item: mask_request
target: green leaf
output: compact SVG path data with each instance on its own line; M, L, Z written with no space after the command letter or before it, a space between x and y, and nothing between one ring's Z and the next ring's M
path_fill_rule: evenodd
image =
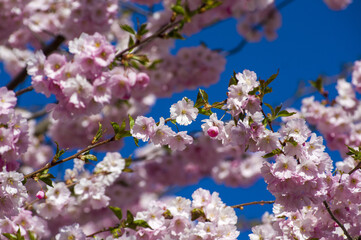
M163 60L161 59L157 59L152 62L151 63L147 68L151 70L155 70L156 69L158 64L163 62Z
M282 104L280 105L275 108L275 116L278 115L278 114L280 111L282 107Z
M133 38L131 37L133 36L129 36L128 44L128 48L134 46L135 43Z
M180 15L185 15L185 13L186 13L184 8L180 5L173 5L171 8L172 11Z
M116 216L120 221L122 218L122 212L121 208L110 206L109 207L109 208Z
M271 77L269 77L265 84L265 86L267 86L272 82L274 81L272 80L275 80L279 73L279 69L278 69L276 74L271 75Z
M191 213L191 220L193 221L201 217L203 217L205 220L206 218L205 214L203 210L198 208L196 208L192 210Z
M212 108L222 109L223 105L224 107L224 102L215 102L212 104Z
M130 224L134 222L134 218L132 213L128 210L127 211L127 216L126 223Z
M323 86L323 80L321 76L320 76L314 81L310 81L310 84L320 92L322 92Z
M171 38L183 40L185 39L179 32L179 30L175 29L171 31L166 35Z
M148 57L145 55L134 55L130 58L137 61L141 64L144 65L148 63L149 61Z
M217 7L221 5L222 3L222 1L218 1L210 0L211 1L207 1L206 6L204 8L205 10L209 10Z
M139 143L138 145L139 142L139 139L138 139L134 137L133 138L136 146L139 147Z
M237 72L233 71L233 75L229 81L228 87L230 87L232 85L237 85L238 81L236 77L236 73Z
M208 103L208 95L204 90L200 89L199 90L199 94L200 92L201 96L205 103Z
M57 162L55 161L59 160L60 156L64 154L68 149L63 150L65 149L63 149L59 150L59 145L55 140L56 146L57 144L56 152L55 156L53 158L53 162Z
M131 168L125 168L121 171L130 173L134 172Z
M98 125L99 125L97 132L92 141L92 144L94 144L99 141L99 140L102 136L103 134L102 125L99 121Z
M36 235L33 235L35 234L31 231L28 231L28 235L30 240L37 240Z
M152 229L149 225L145 220L135 220L133 223L137 226L145 228L149 228Z
M97 161L97 157L95 155L91 154L85 154L87 155L82 155L82 160L84 157L84 159L93 161Z
M130 129L132 129L134 125L135 122L131 115L128 114L129 122Z
M132 162L132 159L130 155L129 157L124 159L125 161L125 168L130 166Z
M212 111L210 110L206 110L202 108L198 108L199 112L197 113L208 116L212 115Z
M141 36L147 33L148 32L150 31L145 28L147 28L147 24L145 23L141 24L141 25L137 33L140 37Z
M278 117L288 117L293 115L297 113L295 112L288 112L287 110L283 110L279 112L277 116Z
M270 153L266 154L261 157L265 158L269 158L272 157L276 155L279 155L282 151L279 149L275 149Z
M123 29L123 30L132 34L135 35L135 33L134 29L130 26L126 24L122 24L121 26L120 24L121 29Z
M115 136L115 139L117 140L121 139L119 137L119 135L121 131L120 127L119 126L116 122L111 122L111 124L113 128Z
M52 180L49 178L38 178L45 183L47 185L53 187Z
M295 141L293 137L290 138L285 141L291 143L295 148L298 144L299 143Z
M266 105L269 109L270 107L271 113L272 111L272 116L275 116L275 112L273 108L270 104L266 103L263 104Z
M121 132L123 132L124 131L126 127L126 123L124 119L120 127Z
M202 96L200 92L198 92L196 101L194 107L197 108L204 106L204 102L202 98Z
M12 240L17 240L18 238L17 239L16 235L8 233L3 233L1 234L7 238L7 239Z

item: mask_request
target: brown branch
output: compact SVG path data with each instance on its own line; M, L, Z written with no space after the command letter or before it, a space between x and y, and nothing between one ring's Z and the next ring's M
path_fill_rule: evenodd
M230 207L235 208L237 208L241 210L243 210L244 205L245 206L254 205L260 204L258 205L270 204L272 204L276 201L265 201L261 200L263 201L257 201L246 203L235 205Z
M330 209L329 206L326 201L323 201L323 203L326 208L326 209L331 217L341 228L346 236L348 240L353 240L349 233L348 233L346 229L343 225L334 215Z
M87 147L75 154L71 156L64 159L60 160L56 162L52 162L52 161L46 164L44 167L24 176L24 179L32 178L33 177L37 174L53 167L60 164L78 157L84 153L92 149L110 142L115 141L116 141L114 136L112 138L96 143Z
M47 56L51 54L53 52L58 49L61 44L65 41L65 37L64 37L61 35L57 35L53 41L47 46L43 49L42 50L45 56ZM7 88L9 90L13 90L21 83L25 80L27 76L27 72L26 68L27 67L23 68L21 72L17 75L8 83Z
M111 227L105 228L91 234L86 236L88 238L93 237L98 234L101 233L109 231L111 231L115 228L120 227L118 226L116 227Z
M24 93L31 91L34 89L33 86L28 86L30 87L27 87L16 92L15 95L17 97Z

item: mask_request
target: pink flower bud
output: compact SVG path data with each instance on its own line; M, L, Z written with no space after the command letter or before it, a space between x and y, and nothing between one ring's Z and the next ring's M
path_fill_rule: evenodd
M41 190L42 191L38 191L38 194L37 192L36 196L38 199L43 199L45 197L45 193Z
M207 134L211 137L215 137L218 136L219 132L219 130L217 126L213 126L211 127L207 130Z

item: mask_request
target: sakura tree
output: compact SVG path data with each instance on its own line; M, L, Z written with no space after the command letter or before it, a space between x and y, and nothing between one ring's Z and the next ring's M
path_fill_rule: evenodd
M251 0L163 0L88 1L82 0L19 0L15 1L0 1L0 58L11 79L0 88L0 239L165 239L239 239L241 230L235 209L243 209L250 205L273 204L272 213L264 212L261 223L252 227L251 239L361 239L360 189L361 179L361 132L360 123L361 61L354 59L352 65L334 78L316 77L307 88L316 90L312 96L296 96L302 103L298 109L271 102L280 74L276 69L268 76L250 69L235 69L223 80L221 75L231 55L242 50L246 45L266 39L270 41L277 39L277 31L281 26L281 10L291 6L293 1ZM200 187L188 198L170 195L174 187L192 185L207 177L227 186L237 188L251 186L261 177L274 198L248 202L237 196L238 205L228 205L219 194ZM236 19L238 33L243 37L239 45L229 51L212 49L205 44L180 48L175 54L173 48L181 41L227 19ZM181 93L181 99L168 101L167 113L158 118L153 115L151 109L157 99L162 99ZM20 101L28 94L42 96L44 108L35 112ZM329 8L336 11L353 7L350 0L323 0ZM225 90L221 95L213 96L205 88L221 80ZM337 94L331 95L326 88L327 83L335 83ZM329 155L328 150L337 150L341 157L335 159ZM131 149L135 149L131 155L123 155Z

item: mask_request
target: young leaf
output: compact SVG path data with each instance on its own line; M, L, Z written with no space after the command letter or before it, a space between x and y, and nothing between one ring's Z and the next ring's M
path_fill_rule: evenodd
M270 104L266 103L264 103L269 109L270 107L271 113L272 111L272 116L275 116L275 112L273 108Z
M129 122L130 129L132 129L134 125L135 122L131 115L128 114Z
M92 144L94 144L99 141L99 140L102 136L103 134L102 125L100 122L98 123L99 125L97 132L92 141Z
M134 137L133 138L136 146L139 147L139 143L138 145L139 142L139 139L138 139Z
M126 24L122 24L121 26L120 24L121 29L123 29L123 30L132 34L135 35L135 33L134 29L130 26Z
M132 47L135 43L132 37L133 36L129 36L128 45L128 47Z
M323 86L323 80L321 76L320 76L314 81L310 81L310 84L320 92L322 92Z
M126 223L130 224L134 222L134 218L132 213L128 210L127 211L127 216Z
M145 22L143 25L142 23L137 33L140 37L141 36L147 33L148 32L150 31L145 28L147 28L147 24Z
M122 212L121 208L110 206L109 207L109 208L116 216L120 221L122 218Z
M287 110L283 110L279 112L277 116L278 117L286 117L291 116L297 113L295 112L288 112Z
M56 146L57 144L56 152L55 156L53 158L53 162L57 162L55 161L59 160L60 156L64 154L68 149L63 150L65 149L63 149L59 150L59 145L55 140Z
M265 86L267 86L272 82L274 81L272 80L275 80L279 73L279 69L278 69L276 74L270 75L272 76L268 78L265 84Z
M200 114L208 116L212 115L212 111L210 110L206 110L202 108L198 108L199 112L199 114Z
M173 5L171 8L172 11L180 15L185 15L185 9L180 5Z
M121 130L119 126L116 122L111 122L112 128L113 126L114 134L117 135L121 132Z
M85 154L87 155L82 155L81 158L82 160L86 160L97 161L97 157L95 155L91 154Z
M137 226L145 228L149 228L152 229L149 225L145 220L135 220L133 223Z

